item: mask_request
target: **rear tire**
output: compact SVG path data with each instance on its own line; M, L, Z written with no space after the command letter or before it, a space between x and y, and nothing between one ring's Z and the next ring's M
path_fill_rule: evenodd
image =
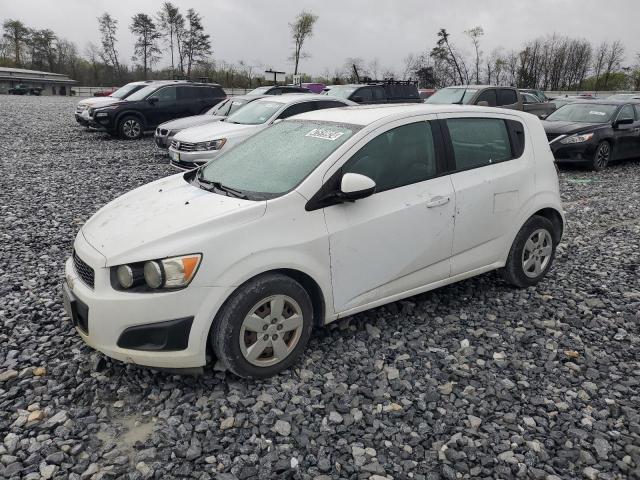
M129 115L122 118L118 123L118 132L121 138L128 140L135 140L140 139L143 135L144 131L142 122L138 117Z
M609 162L611 154L611 147L608 141L602 141L598 146L594 154L591 167L595 171L600 171L604 170L607 166Z
M310 337L313 323L313 310L310 296L298 282L282 274L271 273L259 276L238 288L225 303L214 320L210 335L210 343L216 356L228 370L241 377L250 378L264 378L272 376L290 367L301 356Z
M542 280L552 265L555 253L556 245L554 241L555 236L552 222L541 216L535 215L526 222L517 234L511 247L507 261L502 271L503 278L510 284L520 288L524 288L535 285Z

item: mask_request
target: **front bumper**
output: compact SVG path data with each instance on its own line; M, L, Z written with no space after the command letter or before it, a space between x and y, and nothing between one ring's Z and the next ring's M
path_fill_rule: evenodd
M77 255L95 271L94 289L84 283L75 269L73 259L69 257L65 266L65 306L74 322L74 328L86 344L110 357L124 362L159 368L186 368L199 367L206 364L206 351L210 326L218 308L231 291L230 287L202 287L190 286L182 290L151 293L135 293L118 291L111 288L109 268L105 267L105 258L79 234L74 245ZM85 309L85 319L73 315L73 303ZM184 335L183 341L177 343L169 337ZM189 331L184 333L187 323Z
M208 151L190 152L179 151L171 147L169 148L170 164L173 166L182 170L190 170L198 167L216 158L220 154L221 150Z
M596 142L590 141L577 144L563 144L559 141L550 143L550 145L552 152L557 163L587 163L592 161L598 145Z

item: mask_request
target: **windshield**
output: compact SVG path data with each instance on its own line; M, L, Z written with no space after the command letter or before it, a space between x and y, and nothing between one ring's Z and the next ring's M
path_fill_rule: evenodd
M128 84L118 89L109 96L120 99L124 99L125 98L141 87L141 85L137 84Z
M610 105L587 103L571 103L561 107L547 117L547 121L563 121L583 123L604 123L609 122L617 107L616 105Z
M272 198L292 190L332 153L362 127L326 122L287 120L266 129L218 156L217 159L204 166L201 173L203 179L210 182L218 182L226 187L238 190L254 200Z
M228 122L249 125L255 125L262 124L268 121L284 104L279 102L265 101L258 100L251 103L245 107L240 109L225 120Z
M137 101L145 99L149 95L158 89L160 87L157 85L149 85L135 92L128 97L127 96L127 100L133 101Z
M272 88L271 86L267 86L263 87L260 87L256 88L247 94L248 95L261 95L266 94L268 90Z
M349 97L358 87L348 86L336 86L328 90L326 94L329 96L332 96L340 98L348 99Z
M477 89L459 88L453 88L449 87L437 91L426 100L425 103L432 104L468 104L477 91Z

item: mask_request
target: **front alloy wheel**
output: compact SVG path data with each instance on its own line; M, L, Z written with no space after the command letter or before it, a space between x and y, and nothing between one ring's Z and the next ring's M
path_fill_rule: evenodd
M134 117L125 117L120 123L120 132L122 137L129 140L133 140L137 139L141 137L143 132L143 128L140 120Z
M599 144L595 153L592 168L596 171L602 171L607 167L610 157L611 150L608 142L604 141Z
M250 363L259 367L271 366L283 360L294 350L300 339L303 328L302 312L300 307L296 301L286 295L275 295L262 300L256 304L245 318L241 327L239 342L242 353L245 359Z
M245 283L234 292L218 312L213 322L210 335L210 343L217 358L230 371L241 377L263 378L271 376L291 366L302 354L310 336L313 323L313 308L310 296L303 286L291 277L278 273L268 273L259 276Z

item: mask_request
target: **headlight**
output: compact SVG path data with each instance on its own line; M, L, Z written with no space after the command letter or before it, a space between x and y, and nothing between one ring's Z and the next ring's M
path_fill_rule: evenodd
M210 141L204 142L200 142L195 144L194 149L196 151L206 151L217 150L221 149L226 142L227 138L221 138L223 139L218 139Z
M561 140L560 139L560 143L565 144L573 144L585 142L593 138L594 134L595 133L586 133L588 134L572 135L567 137Z
M146 285L149 289L168 289L183 288L187 286L194 277L202 258L200 254L188 255L123 265L114 268L114 274L118 284L113 286L118 289L126 290L138 286Z

